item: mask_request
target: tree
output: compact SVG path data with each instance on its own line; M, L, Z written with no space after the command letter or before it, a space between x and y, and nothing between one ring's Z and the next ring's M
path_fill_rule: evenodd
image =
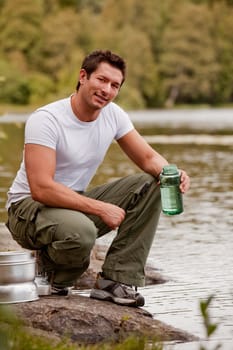
M37 70L44 74L47 74L54 82L58 82L60 70L66 65L69 65L72 54L75 47L75 29L77 18L77 14L71 10L67 9L68 10L59 11L54 17L54 14L49 14L43 22L41 26L40 39L37 44L36 49L30 54L31 61Z
M9 0L5 2L4 1L0 18L0 35L1 49L5 56L16 66L22 70L27 70L28 58L30 52L36 44L39 39L40 33L40 25L43 12L43 2L40 0L34 0L33 2L29 0Z
M233 100L233 59L232 61L233 53L233 43L232 39L233 27L233 8L229 8L229 7L222 3L216 4L213 8L213 16L215 25L215 29L213 33L215 46L216 51L220 68L218 76L218 81L216 95L216 103L222 103Z
M225 103L233 101L233 43L232 39L233 23L233 0L166 0L160 1L148 0L71 0L0 0L0 79L1 89L4 85L4 98L9 101L8 93L16 90L21 85L21 97L16 100L39 102L66 94L76 85L78 70L84 55L97 48L108 48L125 57L128 65L127 80L119 96L120 102L128 108L141 108L162 106L166 104L171 106L175 103ZM8 87L5 83L6 79L5 69L7 73ZM18 78L14 81L11 71Z
M0 102L20 104L28 104L30 97L30 91L27 79L18 69L14 68L7 62L3 60L0 60Z
M196 103L199 102L212 102L215 91L219 68L213 42L212 32L214 24L212 20L207 6L203 5L195 5L190 3L184 6L180 0L171 12L169 25L167 27L162 38L162 47L163 51L160 57L159 69L162 81L162 85L167 105L171 106L176 102Z

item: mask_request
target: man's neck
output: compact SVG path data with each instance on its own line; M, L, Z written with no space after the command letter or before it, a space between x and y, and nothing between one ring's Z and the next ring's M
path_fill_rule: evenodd
M86 122L90 122L96 120L101 110L102 109L94 109L90 108L82 103L80 96L78 92L75 92L71 97L71 105L73 112L77 118L81 121Z

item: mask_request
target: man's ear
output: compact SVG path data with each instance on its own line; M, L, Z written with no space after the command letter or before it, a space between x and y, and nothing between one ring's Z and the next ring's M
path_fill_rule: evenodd
M82 85L87 78L87 73L85 69L81 69L79 75L79 81L81 85Z

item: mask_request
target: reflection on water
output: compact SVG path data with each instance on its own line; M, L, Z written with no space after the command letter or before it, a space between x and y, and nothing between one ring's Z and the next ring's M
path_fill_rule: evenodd
M219 323L219 328L215 336L215 340L219 340L223 345L222 350L232 350L233 328L233 276L232 272L233 260L233 237L232 233L233 213L233 188L232 167L233 163L232 154L233 147L231 141L224 144L216 141L212 143L184 142L184 136L179 136L179 142L171 143L172 138L167 137L167 142L161 142L158 137L161 133L157 126L143 128L143 133L157 150L163 154L169 161L187 170L191 177L192 183L191 190L184 196L184 213L175 217L167 217L162 214L157 233L149 259L165 276L169 277L169 282L161 285L144 287L144 293L147 301L146 308L155 315L155 317L172 325L186 330L204 338L203 328L198 305L200 299L206 299L209 295L214 294L215 298L210 310L213 321ZM6 192L14 177L20 162L23 143L24 124L2 124L0 126L0 222L5 221L6 215L4 207L6 196ZM138 171L136 167L126 158L116 144L112 144L111 148L93 181L92 186L101 183ZM176 344L168 349L198 349L197 344L180 345ZM233 138L228 129L225 136ZM166 125L166 130L162 130L163 136L168 130ZM187 134L192 134L192 130L187 130ZM179 134L177 127L174 134ZM225 135L221 131L221 136Z

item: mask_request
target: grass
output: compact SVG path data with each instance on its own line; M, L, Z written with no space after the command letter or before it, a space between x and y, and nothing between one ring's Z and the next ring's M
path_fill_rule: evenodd
M199 306L200 304L200 309L202 317L206 335L207 340L210 340L211 336L215 333L218 327L218 324L212 322L211 319L209 312L209 307L214 298L214 296L212 295L205 300L201 300ZM211 350L217 350L221 349L222 345L219 343ZM208 350L202 345L201 345L199 350Z

